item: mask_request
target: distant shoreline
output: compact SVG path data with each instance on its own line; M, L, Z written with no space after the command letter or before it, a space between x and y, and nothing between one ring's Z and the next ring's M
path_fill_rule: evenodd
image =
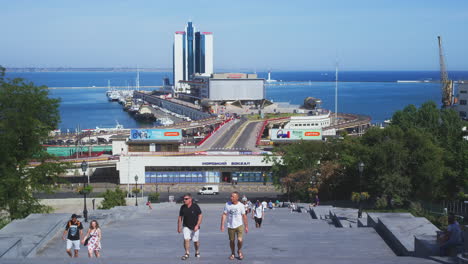
M135 72L138 70L135 68L129 68L107 67L76 68L54 67L47 68L45 67L31 67L29 68L6 68L6 72L14 72L18 73L31 72ZM344 72L438 72L438 70L349 70ZM171 72L174 70L171 68L139 68L140 72ZM325 73L334 72L331 70L277 70L274 72L327 72ZM244 72L249 70L243 69L220 69L216 72ZM468 72L468 70L454 70L448 72ZM266 70L259 72L268 72Z
M134 68L6 68L6 72L135 72L138 71ZM140 68L139 71L142 72L172 72L172 68Z

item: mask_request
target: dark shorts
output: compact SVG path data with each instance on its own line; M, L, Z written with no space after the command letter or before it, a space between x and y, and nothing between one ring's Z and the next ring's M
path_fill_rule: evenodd
M260 218L254 217L256 224L258 224L260 226L262 223L263 218Z

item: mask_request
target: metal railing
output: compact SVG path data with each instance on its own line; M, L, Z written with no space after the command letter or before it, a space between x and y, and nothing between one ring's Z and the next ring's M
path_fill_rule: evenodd
M438 215L445 215L449 213L450 213L454 214L457 218L463 222L466 219L468 219L468 202L462 201L441 201L440 203L430 202L421 202L423 201L419 202L421 205L422 209L430 213Z

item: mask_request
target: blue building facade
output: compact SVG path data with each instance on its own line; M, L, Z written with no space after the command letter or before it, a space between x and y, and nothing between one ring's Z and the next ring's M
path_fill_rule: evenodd
M194 51L195 42L194 44L195 35L194 28L192 24L192 22L188 22L186 29L186 37L187 45L183 46L186 48L185 52L187 55L187 72L188 76L187 77L190 81L192 77L195 72L195 57L196 55Z
M205 73L205 35L201 34L200 32L196 32L195 35L195 55L196 53L195 60L195 72L200 73Z
M201 32L197 31L192 22L188 22L185 31L176 31L173 52L173 67L174 85L180 90L185 91L184 87L180 86L179 81L191 81L195 73L212 73L213 69L213 58L212 51L213 49L212 32Z

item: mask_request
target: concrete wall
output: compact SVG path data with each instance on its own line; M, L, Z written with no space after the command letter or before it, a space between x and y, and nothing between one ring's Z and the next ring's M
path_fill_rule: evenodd
M39 201L41 205L46 205L52 207L54 211L53 213L67 213L71 214L75 213L81 215L83 210L84 204L84 198L66 198L64 199L43 199ZM95 209L97 210L104 198L87 198L87 208L90 213L92 212L92 200L95 199ZM135 197L131 198L126 198L127 205L131 206L135 204ZM145 205L147 197L142 197L138 196L138 204Z
M211 79L209 83L209 99L212 100L260 100L265 98L264 89L264 79L239 79L241 80L233 79L235 80L227 79L223 80L217 79Z
M128 153L128 146L126 143L126 141L114 140L112 143L112 154L115 155L120 155L123 153L125 154ZM123 151L122 150L123 148Z

